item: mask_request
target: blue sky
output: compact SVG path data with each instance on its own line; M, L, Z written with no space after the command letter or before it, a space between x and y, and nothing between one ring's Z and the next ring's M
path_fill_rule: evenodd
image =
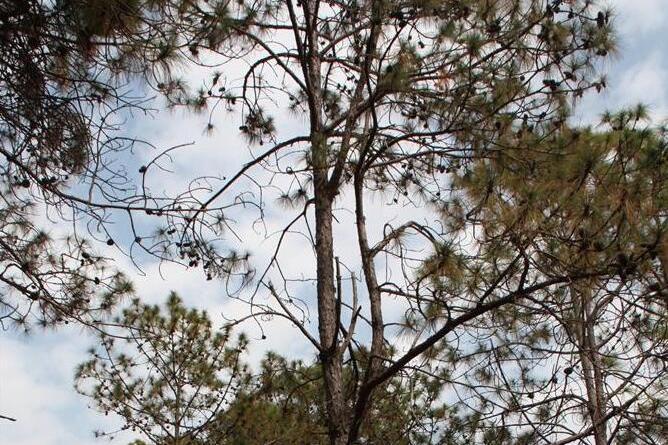
M37 332L29 337L10 331L0 332L0 413L18 418L14 423L0 421L0 443L10 445L53 445L106 443L93 439L92 430L114 424L114 419L106 418L87 408L87 401L75 393L72 386L72 377L76 364L85 359L85 352L95 339L79 328L69 327L55 332ZM575 112L574 123L592 123L604 109L617 109L642 102L648 105L656 122L668 118L668 46L664 43L668 30L668 0L618 0L609 2L617 14L615 20L620 36L620 52L604 66L609 74L609 88L600 94L586 97ZM221 115L220 129L209 138L202 133L207 116L193 116L176 112L156 115L154 119L139 118L133 122L133 129L159 145L166 146L193 140L195 145L186 149L196 154L197 163L190 162L193 156L183 156L175 168L199 173L213 165L238 165L240 155L229 147L240 142L229 136L236 133L235 124ZM138 294L150 302L162 302L170 289L179 292L189 304L205 307L213 314L243 312L242 304L225 299L217 283L204 281L201 275L172 266L164 267L161 279L157 264L144 264L144 276L133 269L126 258L119 254L116 261L133 275ZM256 343L252 351L252 360L257 360L267 348L294 356L306 354L306 347L285 324L274 323L269 326L268 340ZM249 242L251 249L262 254L269 247L256 239ZM297 271L305 265L296 260L291 266ZM111 443L127 444L127 435ZM245 329L255 336L253 325Z

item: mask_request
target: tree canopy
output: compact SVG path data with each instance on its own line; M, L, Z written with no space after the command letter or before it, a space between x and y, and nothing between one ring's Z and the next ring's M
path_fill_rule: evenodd
M94 218L84 223L104 220L104 206L113 206L114 197L127 186L122 170L113 166L114 156L138 143L117 132L121 125L124 110L140 108L143 102L131 90L125 75L140 68L131 58L134 51L126 43L141 38L139 2L65 1L46 2L29 0L0 3L0 137L1 171L0 246L2 294L0 301L0 320L12 320L28 328L35 323L46 326L72 320L91 325L132 289L128 283L85 238L82 229L56 234L55 222L72 226L85 215ZM114 243L103 231L97 230L97 239ZM103 203L97 211L92 211L91 203Z
M4 157L0 217L4 317L25 323L31 315L46 325L72 319L101 328L98 312L109 309L132 288L92 247L121 246L137 262L147 258L179 263L219 282L229 296L247 303L248 312L214 334L206 315L171 297L165 312L135 300L114 324L126 325L133 353L151 366L164 358L168 372L152 379L134 372L138 365L104 329L99 353L80 369L79 380L98 380L98 387L81 387L101 408L116 412L155 443L206 440L213 433L238 441L303 440L339 445L391 441L398 443L485 444L661 442L666 422L666 294L668 254L665 215L666 133L647 121L643 107L604 115L603 129L575 128L568 119L583 94L607 88L603 62L617 50L611 11L592 0L140 0L31 2L2 6L0 141ZM248 154L243 161L187 180L184 189L170 194L157 186L175 147L161 147L152 160L138 164L131 151L146 142L123 133L124 117L149 105L133 93L154 90L169 106L208 112L206 129L214 134L222 113L235 121ZM246 343L228 347L230 328L252 319L260 326L276 317L287 320L310 347L315 363L267 357L258 388L238 357ZM31 208L72 224L73 230L54 240ZM250 228L273 247L268 258L251 258L244 242ZM183 73L195 67L205 75L193 89ZM122 239L113 239L112 223L128 227ZM222 389L237 380L230 394Z
M605 117L606 132L570 128L544 138L529 137L528 145L494 154L459 176L454 208L443 219L456 230L475 230L464 244L441 246L427 264L426 276L435 298L409 314L407 325L412 331L440 319L446 321L472 303L466 299L493 299L496 292L512 296L514 288L520 292L506 305L464 324L454 340L435 347L448 359L436 355L433 362L460 376L449 383L467 395L468 409L473 415L485 412L485 419L474 421L484 431L495 431L508 441L514 436L533 443L548 440L560 443L592 437L593 443L659 443L666 432L665 386L666 312L668 305L666 294L666 139L663 130L655 131L642 124L646 111L641 107ZM561 277L571 277L568 281L527 293L537 282L559 282ZM486 295L489 277L500 276L493 293Z
M100 334L100 346L92 348L90 360L80 365L76 377L76 387L79 392L91 398L96 408L107 415L111 412L121 416L123 423L120 430L137 431L155 444L188 445L205 436L206 428L231 399L249 383L250 374L242 359L248 342L242 335L233 343L228 331L220 332L213 327L207 313L184 307L179 297L172 293L163 307L144 305L136 299L116 322L127 329L127 337L124 341L104 333ZM103 432L99 435L111 436L115 432Z

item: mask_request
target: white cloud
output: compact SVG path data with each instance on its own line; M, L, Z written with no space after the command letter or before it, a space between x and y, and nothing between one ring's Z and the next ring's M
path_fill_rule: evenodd
M95 444L92 430L106 422L104 418L96 417L86 406L86 401L75 393L72 387L72 378L76 364L83 360L84 346L90 339L77 329L64 329L60 332L41 332L35 337L28 337L4 332L0 339L0 413L17 419L16 422L0 421L0 433L3 443L14 445L52 445L75 444L80 445Z
M655 52L650 54L643 60L627 69L619 79L615 89L613 90L612 97L616 105L622 107L628 107L640 102L649 105L651 110L656 116L665 118L668 110L668 90L666 84L668 80L668 73L662 64L662 60L659 53Z
M622 35L626 39L632 39L640 34L648 34L657 31L666 30L667 15L665 0L616 0L609 3L615 13L615 19L614 23L619 29Z
M597 123L602 112L607 111L616 111L634 106L640 103L647 105L651 116L656 123L668 118L668 67L664 62L659 51L647 52L645 57L638 58L626 63L624 69L612 68L608 88L599 94L591 93L585 97L580 106L576 108L576 117L574 121L581 124L590 123Z

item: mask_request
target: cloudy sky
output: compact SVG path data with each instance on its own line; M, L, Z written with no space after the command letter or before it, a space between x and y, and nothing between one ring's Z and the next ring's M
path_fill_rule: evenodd
M0 333L0 413L17 418L17 422L0 422L0 443L10 445L59 445L72 444L91 445L99 442L93 438L92 430L115 424L113 419L103 418L87 407L87 401L73 392L72 377L76 364L84 360L86 350L95 339L80 329L71 327L54 332L40 332L28 337L10 330ZM607 63L610 88L599 95L586 97L574 118L576 123L592 123L603 110L631 106L639 102L648 104L655 120L668 119L668 47L663 43L668 30L668 3L664 0L614 0L609 3L617 13L615 21L620 33L620 50L618 55ZM152 119L139 119L133 123L135 131L160 145L167 146L185 141L184 136L197 143L191 148L197 156L183 156L177 169L201 173L204 165L221 165L221 159L225 159L227 165L239 164L234 150L226 150L231 143L228 130L235 129L234 122L223 122L210 138L201 131L206 120L201 116L190 116L176 112L159 114ZM156 264L145 264L143 274L132 268L125 256L117 255L119 264L133 275L138 295L150 302L161 302L170 290L176 290L190 304L208 308L211 314L238 313L243 310L238 303L226 300L218 284L202 280L201 275L175 267L162 268L160 275ZM256 343L251 353L251 360L257 360L267 348L295 356L304 356L307 350L297 335L291 335L287 327L278 323L270 326L266 341ZM269 248L260 241L251 242L251 249L260 255ZM251 326L245 329L252 335L258 335ZM304 266L295 261L292 266L297 269ZM114 443L125 443L120 436Z

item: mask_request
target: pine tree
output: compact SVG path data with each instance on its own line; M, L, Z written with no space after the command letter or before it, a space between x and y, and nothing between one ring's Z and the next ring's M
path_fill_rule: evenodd
M27 169L28 149L9 154L7 177L47 192L93 218L103 232L114 213L129 217L134 243L151 255L203 269L207 279L222 278L233 296L249 301L253 317L284 317L294 324L316 351L323 380L321 401L330 445L358 444L384 399L382 388L398 376L429 376L435 385L462 387L474 398L461 397L440 413L446 427L434 442L524 443L586 439L602 444L614 436L658 438L663 414L661 378L652 373L662 365L665 270L661 152L664 137L632 128L642 112L610 117L610 134L567 128L571 107L588 90L602 90L608 83L598 72L598 62L616 50L608 11L587 0L393 0L123 1L105 2L55 2L53 7L72 34L82 64L118 73L138 73L174 105L198 110L224 108L234 116L253 156L226 179L204 178L172 199L150 195L151 164L137 167L143 186L100 195L102 202L24 176L42 168L37 160ZM235 218L263 223L276 215L274 201L293 214L278 236L275 253L257 274L232 238ZM621 372L603 358L613 355L597 340L616 311L630 350L651 349L641 378L629 377L635 357L627 357ZM540 363L540 341L560 348L554 363L570 381L580 378L586 391L560 410L549 401L562 375L533 375L526 368ZM91 168L91 151L80 150L80 139L89 139L90 122L66 115L68 144L57 143L58 159L72 159L70 168ZM297 276L284 275L286 245L306 239L316 267ZM173 68L182 63L215 67L202 89L191 92ZM152 236L134 232L146 215L161 217L165 225ZM334 233L352 226L357 242L355 254ZM6 97L27 97L18 116L30 120L30 87ZM515 360L506 359L523 334L533 337ZM636 296L644 304L635 323L620 308L637 307ZM608 377L629 386L622 396L610 391ZM96 168L80 177L94 190L99 181ZM308 325L309 299L315 303L317 334ZM287 108L305 124L289 126L281 118ZM372 207L374 197L396 212L390 217ZM17 25L10 32L19 33L30 48L30 32ZM314 295L304 297L304 282L315 282ZM537 402L523 410L518 394ZM563 426L563 421L577 422L577 434ZM240 75L231 71L240 61L245 69ZM15 139L30 144L30 131ZM635 176L631 168L657 175ZM503 363L518 365L508 374ZM216 128L213 114L206 129Z
M141 142L122 137L117 131L123 111L142 108L141 100L126 88L127 75L153 69L152 64L138 62L156 48L152 38L142 32L142 17L150 13L148 2L59 0L52 1L0 1L0 168L0 251L2 294L0 298L0 320L11 320L28 329L35 323L46 326L72 321L95 325L132 288L127 281L85 237L85 229L77 227L77 221L88 216L87 222L104 221L106 206L113 207L113 199L126 190L127 181L122 170L110 166L116 153ZM113 246L113 241L104 230L95 230L93 236ZM59 231L48 221L76 228L52 235ZM86 193L72 193L80 181ZM105 203L93 211L90 203Z
M113 413L121 417L122 425L118 431L98 432L97 436L111 437L119 431L131 430L154 445L193 445L206 438L207 428L236 396L250 383L250 375L246 364L242 360L249 342L243 335L232 341L230 332L226 330L220 332L213 326L206 312L186 308L178 296L172 292L163 307L145 305L135 300L116 321L118 325L124 326L123 337L115 337L104 333L100 334L100 344L90 350L91 359L80 365L76 374L76 390L91 398L95 408L106 415Z
M317 363L309 364L299 361L291 361L270 352L263 361L258 375L247 393L239 394L228 410L219 416L219 422L212 425L214 432L210 439L217 443L245 445L267 443L316 445L328 443L326 402L322 398L324 381L321 367ZM438 427L442 404L437 403L441 385L432 385L427 378L398 377L379 388L376 405L360 434L360 443L389 443L403 445L431 444L433 439L439 436ZM359 371L349 363L344 368L345 385L355 385Z
M455 246L460 232L419 216L386 219L382 233L371 234L369 203L373 195L398 210L430 208L438 212L455 211L458 203L447 198L455 173L506 148L510 133L548 135L565 124L572 104L588 90L606 88L606 79L597 75L597 61L616 50L608 14L590 1L530 0L449 1L379 0L266 2L192 2L183 8L199 18L198 33L182 33L178 39L189 41L204 65L216 67L206 88L190 94L179 79L171 78L160 85L173 103L200 109L210 103L223 106L239 120L239 130L253 149L253 158L218 184L206 177L210 195L193 186L162 211L169 212L168 227L158 240L170 259L180 259L191 267L204 267L208 278L239 276L243 285L254 281L252 296L229 287L229 291L251 303L254 312L290 319L317 351L323 372L329 444L357 444L380 386L401 372L417 366L427 356L436 355L454 330L526 295L586 277L570 270L500 296L496 288L504 279L503 269L517 265L511 258L488 263L475 286L483 291L463 296L467 304L435 304L432 310L442 315L424 328L407 330L409 348L392 350L394 319L387 320L386 302L393 298L410 314L420 314L427 302L445 299L445 292L426 285L430 276L446 270L457 272L464 264ZM281 233L276 252L256 276L225 232L236 218L252 219L247 210L258 209L256 220L268 219L274 198L285 207L298 209ZM299 231L314 251L315 270L309 276L283 276L284 249ZM298 293L302 278L316 281L313 301L317 302L317 336L311 334ZM358 249L350 265L337 260L336 227L355 227ZM287 132L275 118L286 106L306 121L303 133ZM344 361L360 359L359 348L368 347L357 385L345 385ZM341 269L361 269L363 288L358 295ZM241 59L247 67L241 76L225 74L225 69ZM339 203L350 202L353 221L338 223L346 214L336 210ZM435 246L440 253L432 259L419 255ZM265 171L271 180L258 182Z
M659 443L666 433L668 392L665 378L667 309L664 243L667 227L665 221L668 171L665 132L645 126L646 110L639 108L605 116L606 131L566 128L558 133L512 134L514 149L500 151L466 169L457 179L455 197L461 207L445 216L447 224L465 228L475 234L465 248L437 250L430 262L430 286L445 296L423 312L432 316L419 317L417 312L409 321L412 330L455 312L477 300L492 300L504 293L519 292L513 302L461 326L461 336L468 338L468 346L447 341L430 366L441 366L462 378L446 384L467 401L456 421L472 427L467 439L488 443L569 443L576 440L597 445L611 443ZM571 276L571 280L529 292L536 284L562 276ZM489 280L498 280L492 293L488 294Z

